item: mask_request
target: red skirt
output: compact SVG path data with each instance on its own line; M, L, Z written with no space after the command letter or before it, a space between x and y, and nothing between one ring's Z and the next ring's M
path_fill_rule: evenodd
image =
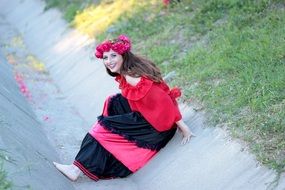
M86 136L83 141L80 150L75 159L74 164L80 168L82 172L92 179L97 180L101 178L108 178L125 177L139 169L147 163L159 150L165 146L174 135L176 131L176 124L168 131L159 132L149 124L139 112L134 112L131 110L127 100L120 94L108 98L105 103L102 115L98 117L98 121Z

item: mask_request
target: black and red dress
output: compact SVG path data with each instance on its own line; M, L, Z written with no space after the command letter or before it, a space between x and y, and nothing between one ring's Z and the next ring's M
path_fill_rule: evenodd
M94 180L108 178L125 177L139 169L147 163L159 150L165 146L175 133L176 129L176 122L180 120L181 116L175 99L181 94L176 90L170 90L165 82L157 83L145 77L141 77L140 81L135 87L128 84L123 76L117 76L116 80L119 84L122 93L108 97L105 102L102 115L98 117L98 122L94 124L89 132L85 137L82 143L80 150L75 159L74 163L85 175Z

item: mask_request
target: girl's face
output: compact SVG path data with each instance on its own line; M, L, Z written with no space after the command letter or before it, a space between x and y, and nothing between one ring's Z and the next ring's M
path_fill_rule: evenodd
M106 67L112 72L115 73L120 73L120 69L123 63L123 59L122 55L119 54L111 49L109 52L104 52L103 55L103 62Z

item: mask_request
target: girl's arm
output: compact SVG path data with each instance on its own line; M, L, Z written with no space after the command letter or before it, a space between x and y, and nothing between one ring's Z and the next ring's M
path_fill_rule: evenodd
M182 140L181 144L183 145L186 144L190 140L192 136L195 136L191 131L189 128L182 119L176 122L176 123L178 127L178 128L181 132L183 137L182 136Z
M178 127L182 133L182 137L183 136L181 144L186 144L190 140L192 136L195 136L191 131L187 125L186 125L182 119L176 122L176 123ZM135 78L137 77L132 77L128 75L125 75L125 76L127 83L128 83L133 86L136 86L137 84L141 79L141 77Z

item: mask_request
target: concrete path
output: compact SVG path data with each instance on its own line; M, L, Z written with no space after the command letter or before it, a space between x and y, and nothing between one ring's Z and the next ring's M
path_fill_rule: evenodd
M13 68L13 73L10 74L10 77L15 77L17 84L20 88L22 93L32 108L33 111L36 115L37 121L47 136L48 142L52 144L59 155L59 158L48 159L49 166L54 161L65 163L72 163L73 159L80 147L81 142L89 128L87 123L66 98L50 76L43 63L29 51L20 33L11 25L2 18L0 18L1 28L0 36L3 54L7 61ZM125 189L135 189L135 185L132 185L129 179L115 179L112 183L108 183L105 181L100 181L96 186L97 189L115 189L119 186ZM90 189L94 188L94 182L84 176L80 178L77 183L73 183L75 189ZM65 178L61 181L66 181L65 177L64 177L53 168L52 168L59 178ZM63 189L58 184L56 187L50 186L49 189ZM34 179L30 179L31 183L30 186L34 187L32 180ZM20 128L19 133L23 132ZM22 143L27 144L24 140Z
M107 76L102 65L94 59L93 52L95 42L87 37L69 28L66 23L62 20L59 12L55 10L43 11L44 3L39 0L0 0L0 51L2 52L1 69L7 70L1 79L1 83L8 78L11 84L14 77L13 90L5 97L15 96L14 104L5 104L9 109L13 106L21 106L24 100L16 88L18 84L28 103L24 110L30 107L28 113L35 115L29 119L32 126L44 131L45 135L42 139L48 139L46 149L38 149L41 154L45 155L47 151L56 151L59 156L54 153L45 160L46 163L37 164L31 159L31 166L38 169L36 173L40 176L45 175L47 182L40 181L36 178L30 177L24 182L34 189L73 189L94 189L115 190L119 188L127 190L145 189L152 190L164 189L168 190L173 189L216 190L232 189L261 190L270 189L285 190L285 178L282 174L279 184L271 185L276 177L275 172L259 165L255 158L243 149L240 144L234 141L222 130L218 128L205 128L204 123L203 113L197 112L185 105L181 105L185 121L197 135L187 146L180 146L181 135L177 133L172 141L145 167L126 179L105 180L94 182L83 176L75 183L69 182L51 166L50 162L56 160L65 163L70 163L76 154L82 138L96 120L101 111L105 97L118 91L115 82ZM18 187L23 185L13 178L16 167L8 163L8 175ZM26 128L19 128L20 133L32 139L37 133L26 133ZM11 115L9 123L14 126L13 120L17 121L16 115ZM8 112L3 108L0 113L8 118ZM20 145L12 142L15 149L23 149ZM0 142L5 139L1 128ZM10 148L7 143L0 143L4 148ZM8 86L0 89L0 93L4 93ZM56 177L57 183L49 183ZM46 167L45 174L39 169ZM13 111L18 114L24 111ZM40 184L46 188L38 188ZM26 173L21 173L20 178ZM37 140L31 142L37 144Z
M5 162L4 168L7 172L9 180L13 182L13 189L17 190L28 189L41 189L54 190L54 189L69 190L74 189L67 179L62 179L60 174L56 171L51 163L52 160L59 160L58 155L54 148L51 144L43 130L43 126L38 119L31 106L32 102L32 96L23 79L25 73L20 73L13 67L21 67L21 70L25 70L24 65L26 65L13 58L23 55L22 49L13 47L12 43L7 43L7 40L11 40L12 35L14 32L12 28L0 17L0 75L0 153L4 154ZM19 86L21 90L20 93Z

